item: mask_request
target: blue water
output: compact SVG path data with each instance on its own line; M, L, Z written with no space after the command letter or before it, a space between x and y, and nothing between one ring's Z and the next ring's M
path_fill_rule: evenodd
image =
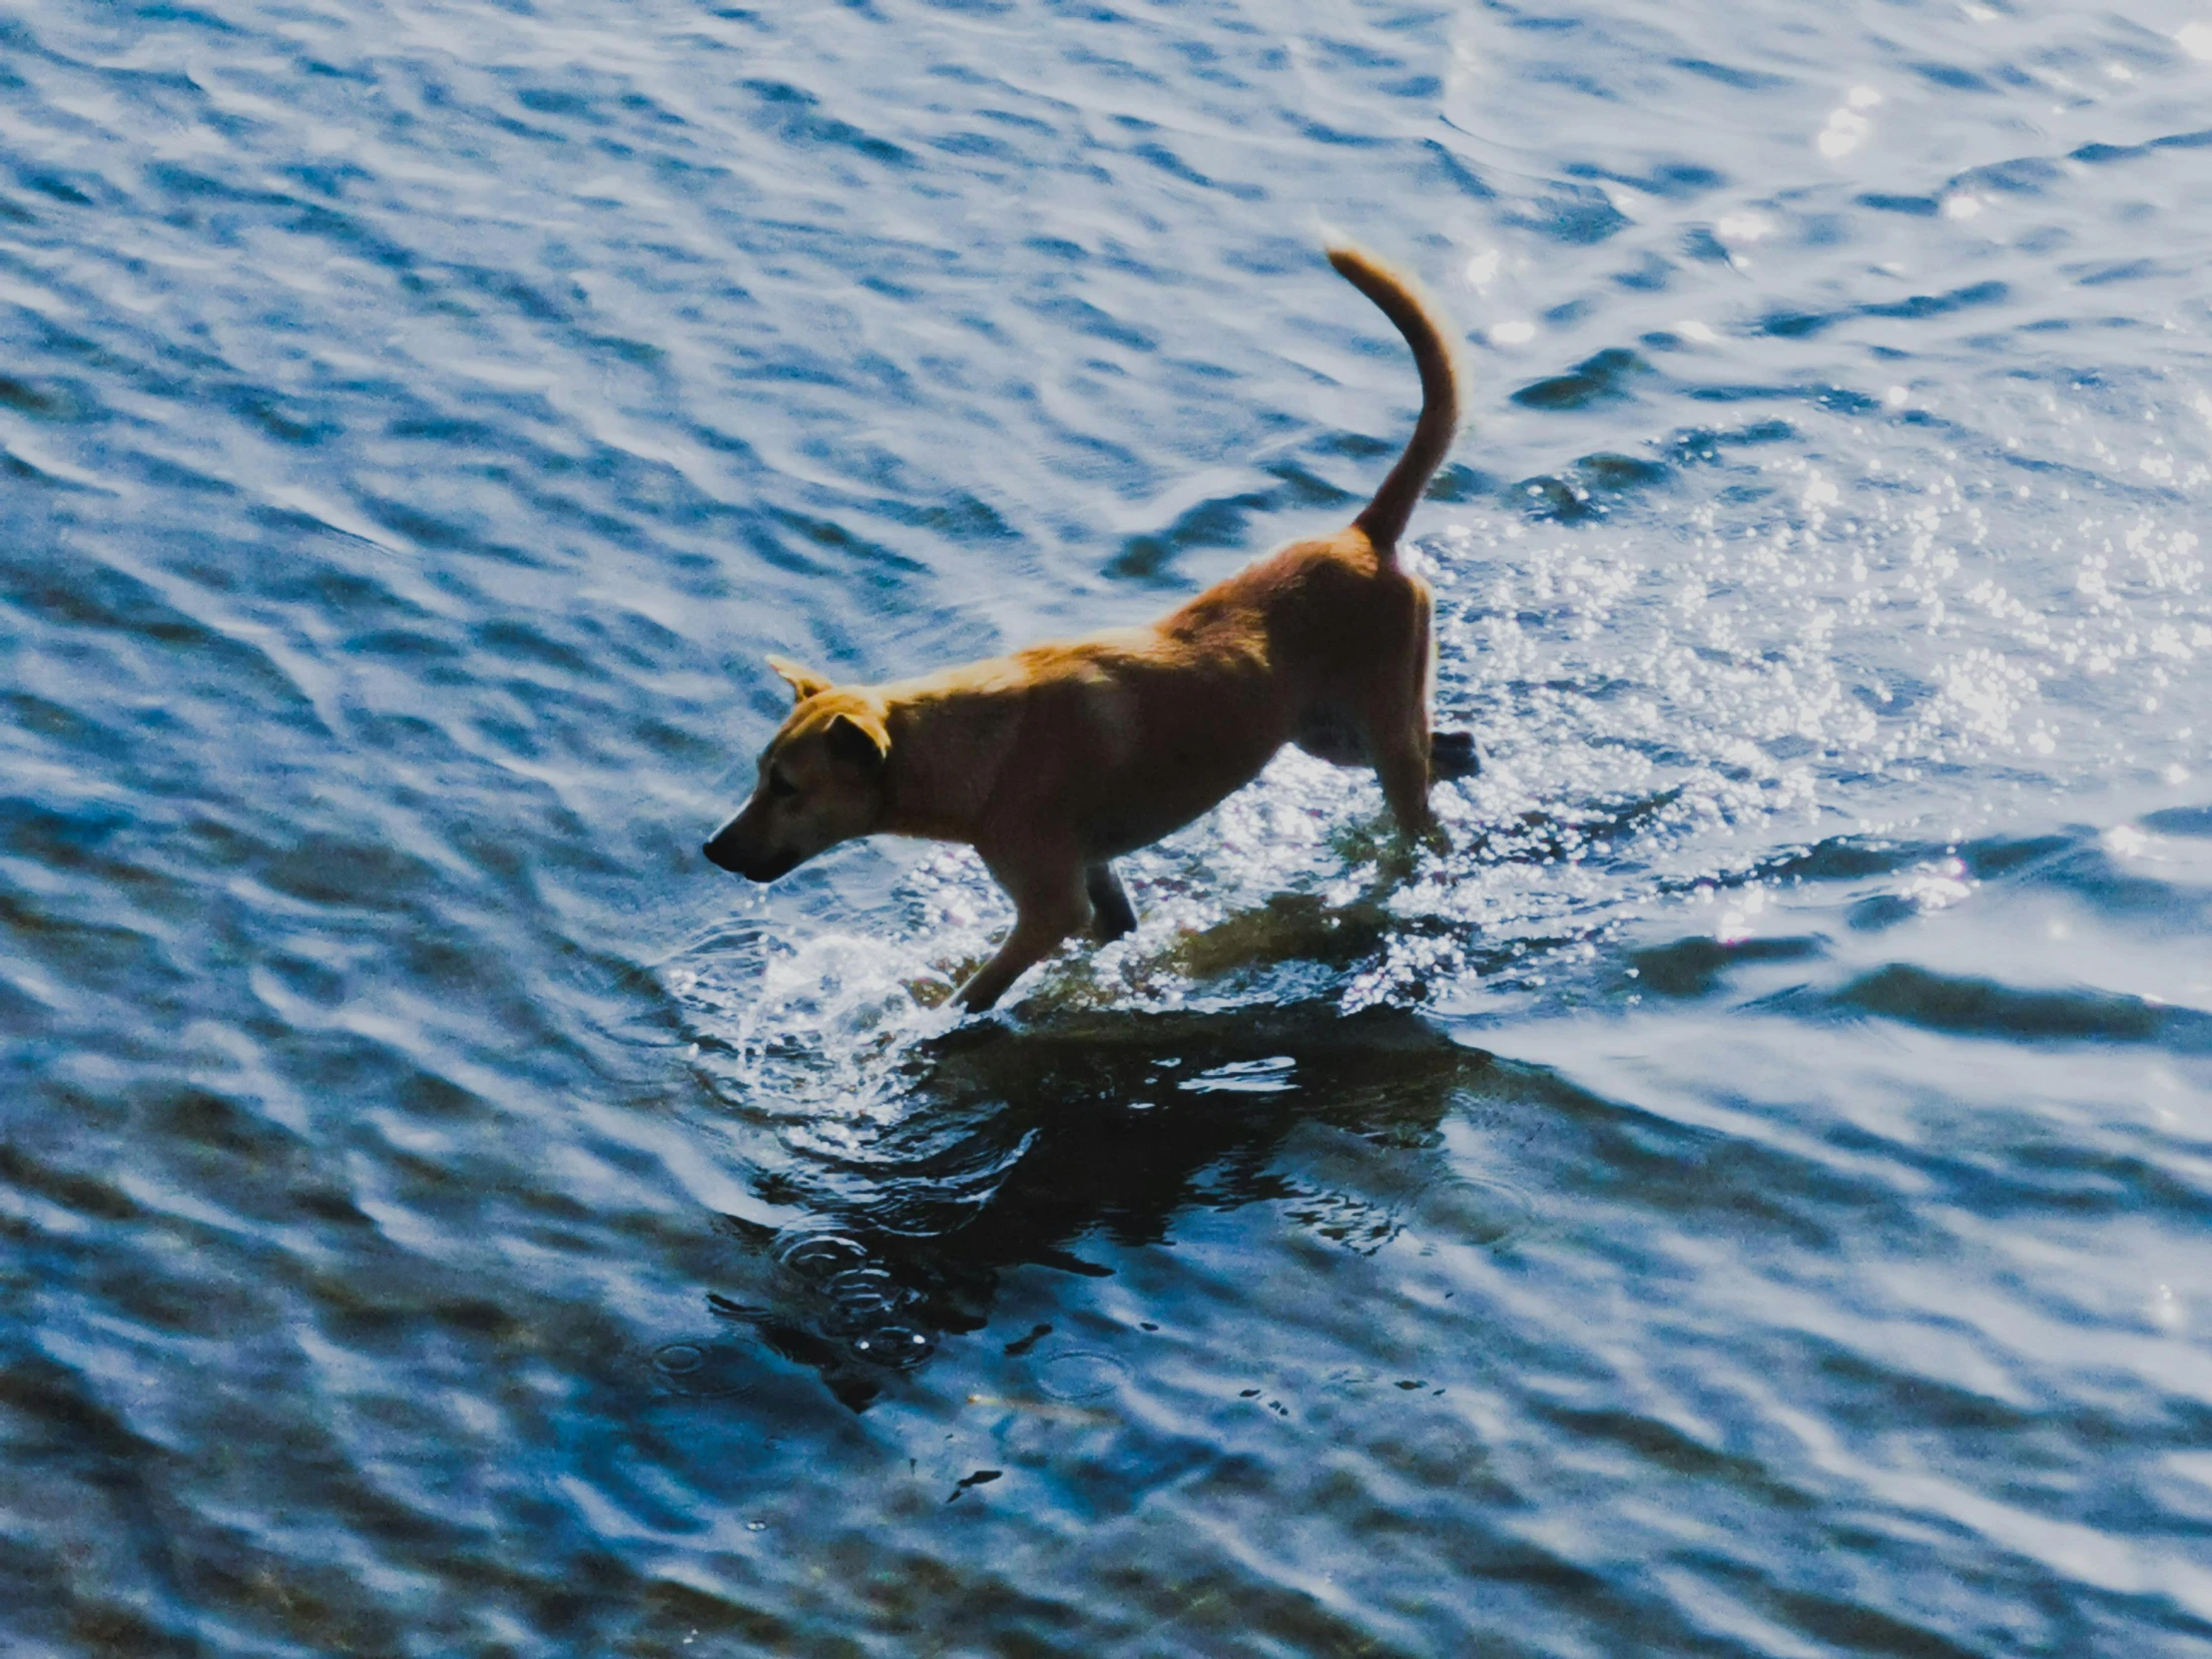
M2212 464L2212 22L2194 5L1511 6L893 0L739 9L614 0L56 4L0 20L0 1653L15 1655L2179 1655L2212 1652L2212 599L2201 537ZM1044 965L991 1017L955 1025L941 999L1010 913L966 850L873 842L754 889L700 859L788 699L764 652L872 680L1156 612L1282 539L1340 524L1386 470L1418 397L1403 347L1318 254L1342 232L1418 273L1467 336L1469 425L1413 528L1439 603L1442 720L1478 734L1484 775L1436 792L1455 848L1400 870L1373 781L1296 757L1126 868L1141 929Z

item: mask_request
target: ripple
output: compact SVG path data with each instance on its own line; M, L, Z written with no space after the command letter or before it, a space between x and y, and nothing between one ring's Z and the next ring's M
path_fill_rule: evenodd
M1401 1226L1424 1238L1449 1241L1491 1251L1500 1250L1528 1232L1540 1215L1536 1200L1529 1192L1505 1182L1465 1176L1455 1176L1430 1181L1414 1191L1396 1207Z
M827 1323L831 1330L847 1336L892 1328L894 1316L914 1300L913 1293L893 1282L888 1274L879 1268L857 1268L840 1272L823 1283L821 1292L830 1310Z
M1111 1355L1092 1351L1068 1350L1047 1355L1035 1363L1034 1372L1039 1388L1051 1397L1070 1402L1098 1399L1116 1391L1129 1383L1131 1373L1127 1364Z
M1940 974L1910 964L1897 962L1855 980L1834 994L1840 1008L1874 1013L1932 1029L2032 1042L2085 1041L2155 1044L2182 1052L2212 1050L2212 1016L2193 1009L2160 1006L2135 998L2086 989L2026 990L1983 979Z
M871 1259L865 1246L842 1234L807 1227L780 1234L769 1251L774 1259L804 1283L819 1287L832 1283L842 1275L866 1270Z
M666 1342L652 1349L645 1358L654 1382L666 1391L689 1397L723 1399L739 1397L756 1389L760 1383L760 1355L750 1347L721 1339L703 1339Z
M907 1370L919 1366L935 1349L935 1339L927 1332L908 1326L888 1322L849 1338L848 1347L854 1356L868 1364L892 1370Z

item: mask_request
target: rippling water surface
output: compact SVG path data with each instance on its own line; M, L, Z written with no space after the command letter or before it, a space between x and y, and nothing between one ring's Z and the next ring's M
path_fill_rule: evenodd
M2190 1655L2212 1645L2212 601L2201 526L2212 462L2212 17L2198 6L1216 3L894 0L712 9L651 0L53 2L0 20L0 1650L18 1655ZM1339 524L1382 476L1416 400L1403 347L1317 255L1336 229L1419 272L1468 336L1470 426L1414 526L1439 596L1443 717L1478 733L1486 772L1437 794L1455 849L1398 870L1372 780L1288 756L1205 821L1128 862L1141 929L1032 974L1003 1015L955 1025L936 1004L1009 916L970 853L901 842L852 847L759 890L698 858L786 702L764 651L872 679L1157 611L1282 538Z

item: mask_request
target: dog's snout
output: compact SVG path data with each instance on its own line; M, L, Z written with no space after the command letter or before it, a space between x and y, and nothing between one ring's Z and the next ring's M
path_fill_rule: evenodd
M775 880L804 860L805 854L749 847L744 844L746 838L734 833L735 824L725 827L702 845L703 855L713 864L752 881L765 883Z
M757 878L752 866L757 860L757 850L748 844L752 837L741 831L743 814L722 824L703 844L702 851L707 860L719 868L751 878Z

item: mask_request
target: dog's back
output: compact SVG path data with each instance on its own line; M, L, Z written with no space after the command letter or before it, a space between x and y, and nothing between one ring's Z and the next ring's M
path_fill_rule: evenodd
M1013 835L1072 831L1085 858L1104 859L1143 845L1192 820L1253 778L1287 741L1338 764L1376 766L1398 808L1417 800L1425 822L1430 594L1395 558L1396 544L1414 503L1448 447L1458 417L1455 363L1443 331L1409 281L1358 249L1336 248L1331 263L1389 315L1411 346L1424 388L1421 414L1405 449L1376 496L1350 526L1332 536L1294 543L1210 588L1150 627L1030 648L1007 659L1026 707L1018 745L1024 759L993 791L993 817Z

